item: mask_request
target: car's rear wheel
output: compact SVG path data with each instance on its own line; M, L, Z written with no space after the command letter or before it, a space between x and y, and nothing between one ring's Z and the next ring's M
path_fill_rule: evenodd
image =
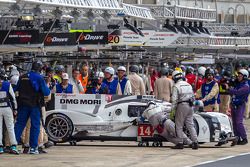
M66 115L62 114L50 114L46 119L46 124L45 124L47 131L49 139L55 143L64 142L69 141L69 140L72 135L74 129L72 121Z

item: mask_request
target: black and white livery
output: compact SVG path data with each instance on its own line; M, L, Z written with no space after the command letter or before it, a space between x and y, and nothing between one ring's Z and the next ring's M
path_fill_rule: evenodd
M147 140L155 140L153 136L152 129L144 129L138 125L133 125L133 121L142 115L142 114L147 107L147 103L153 99L157 105L162 105L166 112L170 111L171 107L170 103L154 100L152 96L124 96L120 97L103 95L59 95L61 94L55 96L55 103L63 103L59 105L55 104L55 109L47 112L46 123L47 130L50 140L56 143L68 142L86 140L97 140L106 141L110 140L125 141L138 141L138 135L140 140L140 141ZM207 113L204 112L194 113L194 122L196 131L197 131L199 143L217 142L219 146L225 144L229 141L234 140L231 121L227 115L220 113L211 112ZM89 100L83 100L87 98Z

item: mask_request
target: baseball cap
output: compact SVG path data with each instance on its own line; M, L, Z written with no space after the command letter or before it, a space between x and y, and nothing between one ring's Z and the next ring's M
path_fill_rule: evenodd
M68 80L69 78L68 74L67 73L63 73L62 75L62 79Z

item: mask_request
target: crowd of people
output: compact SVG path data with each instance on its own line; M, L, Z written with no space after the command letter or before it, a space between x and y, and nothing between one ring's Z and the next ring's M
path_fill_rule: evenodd
M249 75L249 67L238 65L233 73L231 69L216 68L200 66L195 68L191 66L176 65L172 68L168 67L163 67L158 71L151 66L146 73L142 73L140 67L136 65L132 65L127 68L124 66L120 66L115 70L112 66L107 67L103 70L91 70L87 64L83 64L80 68L74 68L71 74L67 73L64 65L50 66L44 66L41 62L37 61L32 64L32 69L28 73L20 74L17 68L12 68L8 77L5 71L1 67L0 76L1 76L0 87L0 154L7 150L11 154L18 154L17 145L22 143L24 147L24 153L36 154L45 153L44 146L50 145L44 127L45 120L46 104L50 101L51 93L86 94L134 95L154 95L157 99L166 101L172 103L172 113L176 128L176 134L179 138L183 139L183 126L186 125L191 135L192 144L191 145L193 149L198 149L197 135L193 126L193 115L192 104L195 98L201 100L204 104L204 111L209 112L221 112L232 117L234 133L239 139L237 144L243 145L248 143L246 132L243 123L244 117L249 119L250 101L248 97L250 92L249 87L250 82ZM180 143L176 143L175 149L183 149L183 140L180 140Z

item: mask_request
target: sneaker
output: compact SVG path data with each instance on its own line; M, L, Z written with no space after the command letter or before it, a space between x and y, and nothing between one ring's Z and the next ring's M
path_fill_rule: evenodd
M199 146L198 142L193 142L192 145L192 149L194 150L198 150Z
M23 152L23 154L28 154L30 149L29 147L24 147Z
M30 148L30 152L28 153L36 155L40 153L39 152L37 148Z
M4 153L9 153L10 151L10 146L6 146L4 149Z
M248 142L248 140L246 139L242 139L239 143L238 145L246 145Z
M48 141L48 142L44 144L45 148L48 148L54 146L54 143L50 141Z
M181 143L179 143L173 147L170 148L174 149L184 149L184 145Z
M12 145L10 148L10 152L8 153L13 154L19 155L17 154L19 154L19 150L18 152L16 145Z
M39 147L38 150L39 154L46 154L48 152L46 151L41 147Z
M3 146L0 146L0 154L3 154L4 152Z

